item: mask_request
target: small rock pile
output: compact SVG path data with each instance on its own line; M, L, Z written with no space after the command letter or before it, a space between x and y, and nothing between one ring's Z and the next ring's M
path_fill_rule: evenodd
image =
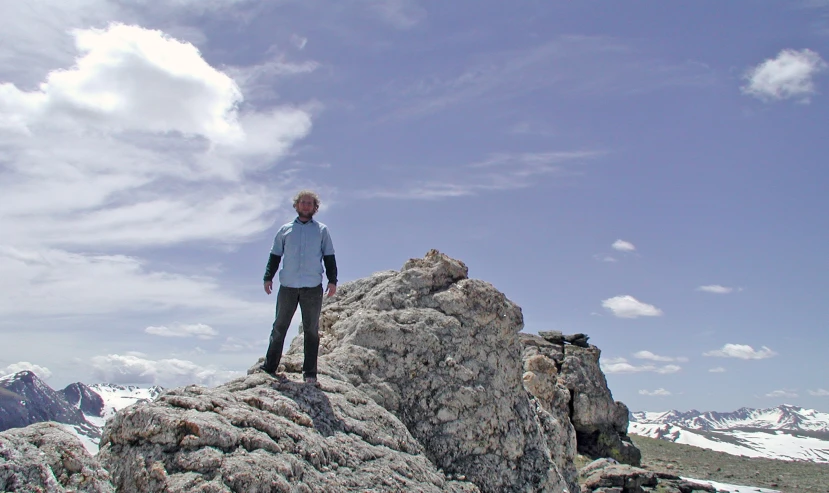
M611 459L603 458L595 461L582 468L579 472L579 481L581 485L581 493L646 493L650 492L667 493L715 493L716 489L712 486L697 483L685 480L677 476L664 473L654 472L620 463Z

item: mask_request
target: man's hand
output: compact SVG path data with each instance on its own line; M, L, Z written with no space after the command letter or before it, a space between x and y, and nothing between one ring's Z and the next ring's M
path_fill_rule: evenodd
M264 289L265 291L269 296L272 292L273 286L273 282L271 281L265 281L264 284Z
M336 284L330 284L330 282L327 286L326 292L328 297L331 297L335 295L337 287Z

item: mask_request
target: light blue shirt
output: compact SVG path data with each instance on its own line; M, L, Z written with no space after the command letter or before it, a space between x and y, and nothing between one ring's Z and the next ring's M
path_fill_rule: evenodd
M312 219L306 223L302 223L297 217L293 222L283 225L278 231L275 236L271 253L281 257L281 269L279 273L279 281L282 286L294 288L309 287L321 285L323 272L322 256L335 254L334 247L327 227L323 224Z

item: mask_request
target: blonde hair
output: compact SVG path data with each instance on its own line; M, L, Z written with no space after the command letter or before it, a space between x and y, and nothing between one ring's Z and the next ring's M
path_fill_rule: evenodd
M309 197L313 199L315 204L314 213L315 213L319 210L320 202L319 196L315 192L311 190L300 190L293 198L293 207L296 209L297 206L302 197Z

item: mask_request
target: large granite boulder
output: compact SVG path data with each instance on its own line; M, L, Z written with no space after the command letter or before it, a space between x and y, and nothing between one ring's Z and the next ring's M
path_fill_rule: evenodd
M549 492L576 491L576 477L572 451L557 444L571 440L554 421L539 416L537 402L523 389L522 345L518 335L523 326L522 310L487 282L467 278L467 266L432 249L424 258L408 260L400 271L386 271L338 287L338 297L326 301L321 320L321 371L343 374L351 384L398 417L423 448L425 455L440 469L456 477L464 477L486 492ZM284 360L287 369L299 372L302 360L302 337L295 339Z
M0 432L0 491L6 492L75 493L114 493L115 489L109 481L109 475L96 459L91 456L77 437L56 423L44 422Z

